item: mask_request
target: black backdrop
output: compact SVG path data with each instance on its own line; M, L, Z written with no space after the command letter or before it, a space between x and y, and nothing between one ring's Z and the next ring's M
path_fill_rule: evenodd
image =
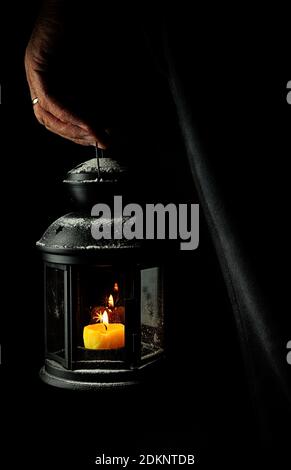
M60 182L68 169L91 156L91 150L80 148L49 133L35 122L24 74L23 55L37 9L37 1L6 8L1 13L1 24L9 23L9 29L1 31L1 83L2 97L1 110L2 248L2 285L1 334L2 355L1 374L1 410L2 446L12 460L41 465L43 461L69 465L78 461L83 466L94 463L94 456L104 452L113 455L132 455L142 453L194 453L202 466L211 461L229 463L235 468L243 461L262 457L259 444L260 439L256 416L251 404L235 326L225 287L204 220L201 215L200 245L198 251L184 253L174 262L168 280L167 295L169 326L169 355L167 379L163 385L153 385L136 392L105 393L108 406L102 406L103 397L97 394L72 392L50 388L39 381L38 372L43 362L42 268L35 249L35 243L49 223L69 210ZM142 110L137 130L131 120L130 112L126 113L126 139L132 139L133 154L150 173L154 161L154 171L161 173L161 185L172 200L197 200L171 99L162 77L151 64L152 56L148 53L149 65L134 60L135 79L126 81L128 88L122 98L143 92ZM191 303L188 309L186 329L181 321L181 299L191 291ZM97 62L91 61L89 71L81 70L81 83L99 71ZM282 123L286 128L286 106L283 99L274 112L281 115ZM135 58L141 46L135 44L133 54ZM151 138L147 131L151 121ZM279 80L283 88L284 75Z

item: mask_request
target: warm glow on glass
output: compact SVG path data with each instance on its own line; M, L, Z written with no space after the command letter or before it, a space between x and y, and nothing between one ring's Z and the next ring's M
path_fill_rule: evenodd
M110 307L114 307L114 303L113 296L111 293L108 299L108 306Z

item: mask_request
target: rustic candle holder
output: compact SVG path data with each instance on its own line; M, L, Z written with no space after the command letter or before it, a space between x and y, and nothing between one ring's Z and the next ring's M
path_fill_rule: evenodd
M91 207L99 201L110 205L114 194L121 194L129 198L135 196L128 191L132 186L128 170L109 158L99 158L97 164L94 158L70 171L64 182L77 207L76 211L63 216L51 224L37 244L44 262L45 328L45 364L40 373L42 381L55 386L80 390L135 385L145 380L162 364L165 348L165 324L163 290L164 278L164 262L166 257L165 242L120 239L96 240L92 237L91 228L92 224ZM104 310L108 310L108 320L103 318ZM107 223L114 225L115 221L113 216Z

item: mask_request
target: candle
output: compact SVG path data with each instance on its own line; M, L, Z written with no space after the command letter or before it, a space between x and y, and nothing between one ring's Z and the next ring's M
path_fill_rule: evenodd
M125 329L123 324L119 323L108 323L108 316L106 311L100 315L100 319L101 323L91 324L84 327L83 333L84 345L86 349L92 349L96 350L103 349L107 350L123 348L125 343Z

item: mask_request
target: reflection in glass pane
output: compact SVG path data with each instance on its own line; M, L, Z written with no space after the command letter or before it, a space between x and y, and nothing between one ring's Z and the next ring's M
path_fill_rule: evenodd
M141 270L141 329L142 351L142 358L148 355L162 350L164 338L163 337L163 324L164 320L163 313L163 308L162 289L160 268L155 267Z
M51 267L46 267L46 291L47 313L47 349L49 353L53 353L63 358L64 356L64 272L63 270Z

